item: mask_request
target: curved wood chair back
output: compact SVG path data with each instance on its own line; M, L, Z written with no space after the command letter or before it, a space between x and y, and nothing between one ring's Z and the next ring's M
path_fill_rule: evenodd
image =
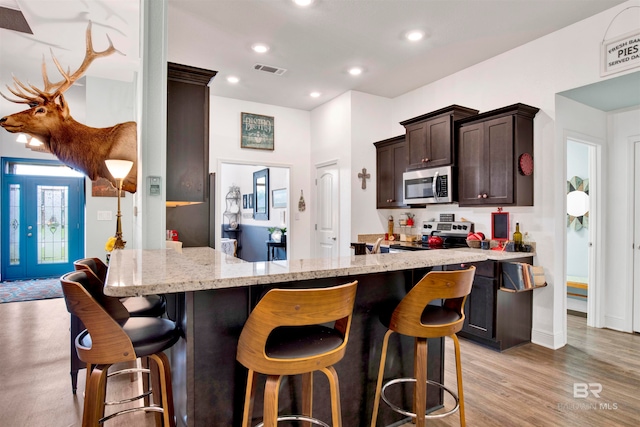
M458 271L431 271L422 278L400 302L392 314L390 323L391 329L404 335L426 338L449 336L461 330L465 320L464 305L467 297L471 291L476 268L472 265L469 269ZM435 325L426 325L421 322L422 315L429 302L440 299L444 300L443 307L456 312L461 318L454 322Z
M248 368L260 373L272 375L292 375L309 372L335 364L343 357L348 340L357 285L357 281L346 284L327 288L301 289L273 289L266 293L251 313L240 335L237 354L237 360ZM264 351L270 333L276 328L283 326L306 326L323 324L335 321L334 328L342 334L344 341L340 346L328 352L302 358L277 359L268 357Z
M90 275L83 271L66 273L60 279L68 311L78 317L84 324L90 336L92 344L90 348L79 346L76 340L76 346L79 359L86 363L94 365L99 364L111 364L126 361L135 360L137 357L130 339L115 319L127 318L128 314L118 299L103 295L101 286L99 292L96 288L96 283ZM110 303L109 311L94 296L96 293L102 294ZM117 317L112 317L110 311L114 311Z
M85 270L90 270L104 283L106 279L107 272L108 266L98 258L85 258L74 261L74 268L76 271Z

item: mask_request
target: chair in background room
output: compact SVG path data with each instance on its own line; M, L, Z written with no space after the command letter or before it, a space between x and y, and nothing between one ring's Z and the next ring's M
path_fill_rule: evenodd
M119 299L104 295L99 281L83 270L64 274L60 279L68 311L76 316L86 325L87 329L79 333L74 341L79 359L87 364L87 381L84 398L83 427L95 427L116 416L139 410L156 412L157 425L168 427L175 426L170 368L168 358L163 352L177 342L180 336L180 332L175 323L170 320L156 317L131 317ZM147 357L150 362L152 392L146 392L139 396L117 402L105 402L108 376L107 372L110 366L116 363L133 361L141 357ZM154 403L146 406L126 409L104 416L106 404L118 404L148 397L151 393ZM136 372L136 369L117 370L117 374Z
M253 310L243 328L238 343L237 360L248 369L242 427L249 427L252 416L256 381L258 373L268 375L265 386L263 419L265 427L276 427L278 420L300 420L324 426L328 425L312 417L313 371L321 371L329 380L333 426L342 426L338 377L333 365L343 358L348 340L357 286L355 282L327 288L301 289L273 289L266 293ZM282 376L302 374L302 415L278 416L278 397ZM334 321L333 327L323 325Z
M417 427L424 427L427 418L440 418L454 413L459 409L461 426L465 425L464 403L459 342L456 333L461 330L465 320L464 305L467 297L471 291L476 268L472 265L469 269L458 271L431 271L420 280L399 303L391 306L381 314L380 320L388 329L383 339L382 352L375 396L371 426L376 427L380 399L381 397L394 411L410 417ZM427 379L427 339L432 338L441 338L447 336L453 339L455 353L458 395L452 392L442 384ZM399 378L390 380L382 387L389 339L394 332L407 336L414 337L414 378ZM455 398L455 406L446 412L437 414L426 414L427 384L441 388ZM390 402L385 393L388 386L408 382L415 382L413 405L413 412L407 411ZM431 302L441 303L441 305L430 305Z

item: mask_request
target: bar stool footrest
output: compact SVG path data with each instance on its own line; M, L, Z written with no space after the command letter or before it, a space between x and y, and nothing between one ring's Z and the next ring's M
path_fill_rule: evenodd
M164 409L159 406L147 406L143 407L138 407L120 410L121 411L116 412L102 418L98 422L100 425L107 421L118 416L123 415L130 413L142 411L147 412L154 412L163 413Z
M389 381L384 384L381 391L381 396L383 400L393 411L409 417L418 417L415 413L407 411L391 402L386 396L385 392L388 387L395 384L411 382L416 383L416 378L398 378ZM431 380L427 380L426 383L440 388L445 391L455 399L455 406L450 410L446 412L437 414L426 414L423 416L427 419L443 418L453 414L459 410L459 399L456 393L455 393L442 384Z
M313 424L325 427L331 427L322 421L315 418L310 417L301 415L286 415L284 416L279 416L277 419L278 422L283 421L300 421L309 422ZM254 427L263 427L264 423L263 421Z

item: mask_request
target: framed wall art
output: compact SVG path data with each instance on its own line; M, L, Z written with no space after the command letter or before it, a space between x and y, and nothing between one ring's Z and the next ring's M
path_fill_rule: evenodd
M241 112L241 148L248 148L270 150L274 150L274 117Z
M286 187L281 189L276 189L272 191L272 207L275 208L286 208L287 206L287 191Z

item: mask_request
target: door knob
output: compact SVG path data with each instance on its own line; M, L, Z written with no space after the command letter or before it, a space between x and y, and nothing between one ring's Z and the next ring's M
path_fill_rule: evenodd
M30 225L26 228L29 230L32 230L33 228L34 227Z
M32 233L27 233L27 237L32 237Z

